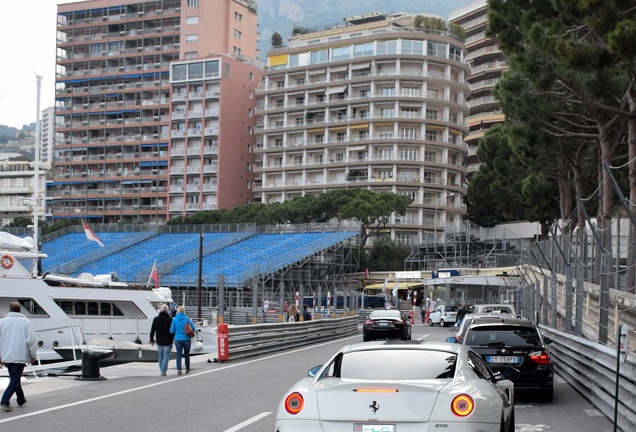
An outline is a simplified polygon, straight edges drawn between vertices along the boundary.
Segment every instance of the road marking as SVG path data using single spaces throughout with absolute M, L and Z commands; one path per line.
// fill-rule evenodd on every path
M 31 417 L 68 408 L 82 405 L 98 401 L 115 397 L 126 394 L 159 386 L 170 384 L 177 380 L 190 379 L 199 375 L 218 372 L 244 365 L 266 360 L 288 354 L 302 351 L 331 344 L 337 342 L 348 339 L 359 338 L 359 333 L 349 337 L 331 341 L 327 341 L 320 344 L 311 345 L 306 347 L 296 349 L 292 351 L 286 351 L 260 358 L 239 363 L 237 363 L 206 371 L 185 375 L 180 377 L 117 392 L 58 406 L 36 411 L 31 413 L 14 416 L 0 420 L 0 424 L 6 423 L 17 420 Z
M 421 341 L 425 339 L 430 336 L 430 334 L 426 334 L 424 335 L 417 339 L 417 340 Z
M 273 413 L 271 412 L 264 412 L 247 420 L 235 426 L 224 431 L 225 432 L 235 432 L 249 425 L 258 421 L 263 418 L 268 416 L 269 415 Z

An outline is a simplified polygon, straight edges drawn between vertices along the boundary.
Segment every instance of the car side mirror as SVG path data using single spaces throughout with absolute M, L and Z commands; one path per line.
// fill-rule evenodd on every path
M 313 377 L 317 374 L 320 369 L 321 369 L 322 365 L 317 365 L 308 370 L 308 376 Z
M 552 343 L 553 341 L 552 339 L 548 337 L 544 337 L 543 340 L 546 345 L 548 345 Z
M 458 339 L 455 337 L 448 337 L 446 340 L 446 342 L 453 343 L 458 343 Z
M 506 366 L 502 368 L 496 373 L 494 375 L 496 381 L 506 380 L 510 380 L 518 377 L 520 374 L 519 370 L 515 368 L 508 366 Z

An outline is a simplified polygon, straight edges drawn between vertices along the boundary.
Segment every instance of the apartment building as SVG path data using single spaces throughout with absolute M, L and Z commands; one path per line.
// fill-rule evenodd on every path
M 152 0 L 92 0 L 58 5 L 55 145 L 53 163 L 53 180 L 47 184 L 51 218 L 89 218 L 102 223 L 130 222 L 163 223 L 169 218 L 171 149 L 173 136 L 173 90 L 170 76 L 172 63 L 228 55 L 241 62 L 249 62 L 257 57 L 257 18 L 254 2 L 244 0 Z M 248 146 L 244 141 L 249 123 L 240 130 L 217 129 L 227 134 L 215 138 L 220 143 Z M 249 90 L 234 94 L 226 101 L 240 111 L 232 115 L 249 117 Z M 248 88 L 251 75 L 229 59 L 228 72 L 236 82 L 242 80 Z M 232 175 L 249 175 L 247 162 L 239 174 L 236 163 L 228 162 Z M 191 206 L 192 211 L 204 209 L 204 201 L 199 200 L 200 207 Z M 214 135 L 195 137 L 214 141 Z M 219 172 L 226 161 L 218 158 Z M 223 206 L 223 198 L 218 196 L 217 206 Z M 175 133 L 177 141 L 185 137 Z M 202 117 L 198 121 L 203 124 L 208 120 Z
M 465 143 L 468 89 L 466 80 L 469 70 L 464 61 L 464 41 L 449 31 L 429 29 L 416 25 L 416 15 L 372 13 L 346 19 L 340 23 L 313 29 L 297 28 L 286 46 L 270 51 L 268 55 L 269 67 L 257 92 L 258 96 L 254 177 L 255 200 L 265 203 L 280 202 L 308 194 L 319 194 L 340 188 L 365 188 L 407 195 L 414 200 L 403 217 L 393 216 L 384 234 L 403 244 L 419 243 L 441 234 L 448 225 L 459 224 L 465 211 L 462 199 L 465 189 L 467 147 Z
M 203 210 L 229 209 L 252 202 L 253 196 L 251 188 L 252 180 L 253 151 L 255 119 L 254 114 L 256 104 L 255 89 L 261 79 L 262 69 L 228 56 L 180 62 L 171 64 L 170 84 L 172 88 L 171 105 L 169 212 L 170 217 L 185 216 Z
M 44 163 L 51 164 L 53 159 L 53 152 L 55 136 L 55 107 L 49 107 L 41 112 L 40 127 L 39 131 L 40 133 L 40 161 Z
M 470 113 L 466 121 L 469 128 L 469 132 L 465 139 L 469 150 L 467 161 L 469 175 L 479 169 L 479 161 L 476 153 L 479 141 L 490 127 L 505 120 L 504 116 L 497 101 L 491 92 L 507 68 L 507 63 L 502 52 L 494 39 L 486 37 L 486 32 L 488 21 L 488 6 L 486 0 L 477 0 L 449 14 L 450 21 L 461 26 L 466 32 L 465 48 L 466 52 L 466 62 L 470 67 L 471 72 L 468 81 L 471 92 L 468 102 Z
M 44 207 L 45 200 L 42 195 L 38 196 L 36 202 L 36 195 L 34 194 L 35 166 L 34 162 L 3 159 L 0 159 L 0 226 L 4 226 L 13 222 L 15 218 L 21 217 L 32 219 L 35 209 L 35 203 L 38 202 L 37 212 L 39 219 L 43 219 L 45 210 Z M 40 165 L 38 180 L 38 191 L 44 190 L 47 172 L 51 165 L 44 163 Z

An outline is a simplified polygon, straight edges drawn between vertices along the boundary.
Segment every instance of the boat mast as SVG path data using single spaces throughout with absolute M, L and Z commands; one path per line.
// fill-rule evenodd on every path
M 39 208 L 40 196 L 39 192 L 40 184 L 40 143 L 41 135 L 40 112 L 41 85 L 42 75 L 36 75 L 37 86 L 36 99 L 36 125 L 34 157 L 34 168 L 35 172 L 34 176 L 33 199 L 33 250 L 35 252 L 39 251 Z M 34 276 L 37 276 L 39 269 L 39 257 L 36 261 L 33 271 Z

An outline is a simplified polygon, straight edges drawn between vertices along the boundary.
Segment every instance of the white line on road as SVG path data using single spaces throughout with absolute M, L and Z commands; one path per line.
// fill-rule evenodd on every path
M 223 432 L 236 432 L 245 427 L 251 424 L 256 422 L 261 419 L 273 413 L 271 412 L 264 412 L 247 420 L 237 425 L 230 428 Z
M 292 351 L 287 351 L 256 359 L 239 363 L 233 364 L 210 370 L 197 373 L 194 373 L 177 378 L 129 389 L 84 400 L 45 409 L 0 420 L 0 424 L 47 413 L 63 409 L 86 404 L 142 390 L 173 383 L 174 381 L 188 379 L 204 374 L 214 373 L 244 365 L 266 360 L 288 354 L 302 351 L 326 345 L 346 339 L 359 338 L 359 334 L 345 338 L 326 342 L 296 349 Z

